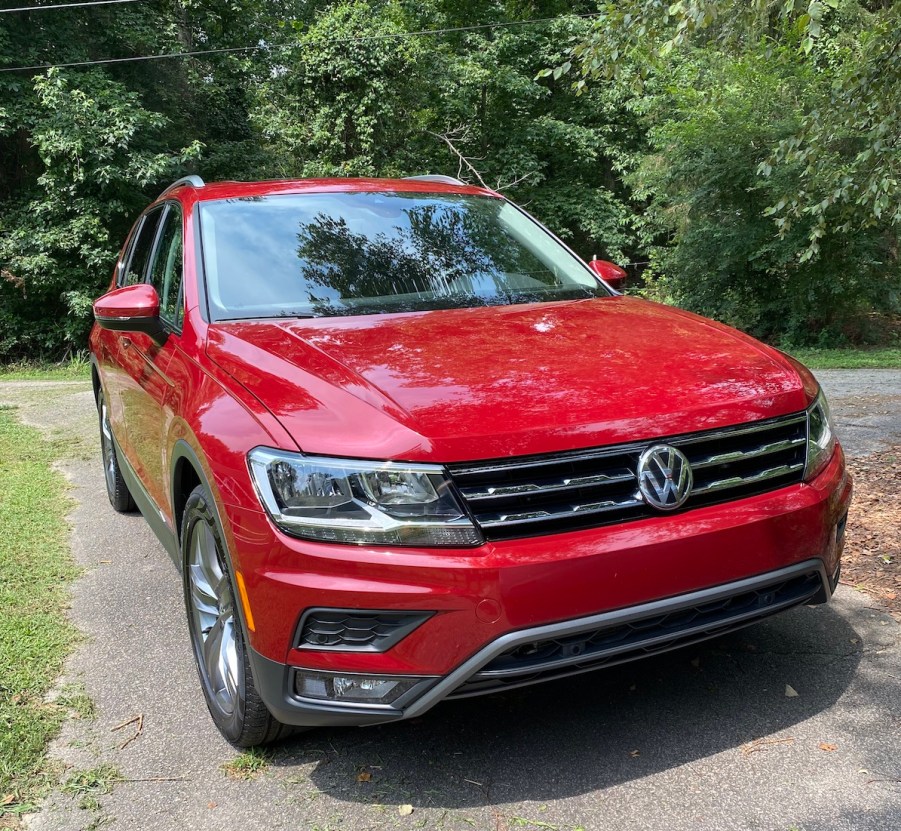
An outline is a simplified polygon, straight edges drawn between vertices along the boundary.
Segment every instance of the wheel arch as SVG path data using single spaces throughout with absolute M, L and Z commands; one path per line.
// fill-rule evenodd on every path
M 95 403 L 99 400 L 99 396 L 101 388 L 101 384 L 97 360 L 94 354 L 90 352 L 91 379 L 93 392 Z
M 181 528 L 185 505 L 190 494 L 198 485 L 203 485 L 211 499 L 213 512 L 219 527 L 219 531 L 225 541 L 224 526 L 215 495 L 215 491 L 212 487 L 197 452 L 183 439 L 178 439 L 174 445 L 171 456 L 171 471 L 170 490 L 172 502 L 173 518 L 177 538 L 180 540 Z

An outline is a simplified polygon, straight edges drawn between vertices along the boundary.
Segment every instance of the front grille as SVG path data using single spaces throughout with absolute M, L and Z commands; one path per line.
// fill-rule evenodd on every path
M 384 652 L 393 646 L 431 616 L 431 612 L 405 612 L 323 608 L 314 608 L 306 611 L 299 624 L 295 647 L 302 649 L 349 651 Z
M 562 637 L 544 639 L 515 646 L 497 656 L 450 694 L 449 698 L 467 697 L 555 679 L 625 662 L 693 644 L 749 625 L 785 609 L 808 602 L 823 590 L 823 577 L 818 570 L 811 571 L 764 586 L 745 590 L 708 602 L 677 607 L 670 611 L 620 622 Z
M 660 514 L 643 501 L 637 489 L 636 470 L 640 453 L 653 444 L 663 442 L 679 448 L 688 458 L 695 478 L 692 491 L 682 510 L 753 495 L 796 483 L 802 479 L 806 455 L 806 412 L 733 427 L 625 445 L 540 456 L 448 465 L 449 472 L 474 517 L 488 539 L 494 540 L 558 532 L 636 519 Z

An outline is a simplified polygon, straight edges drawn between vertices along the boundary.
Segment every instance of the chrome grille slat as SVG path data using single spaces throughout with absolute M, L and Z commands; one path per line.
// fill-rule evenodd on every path
M 553 533 L 662 515 L 637 494 L 636 470 L 640 454 L 653 444 L 664 443 L 679 448 L 688 458 L 694 473 L 694 487 L 682 510 L 752 495 L 802 481 L 806 450 L 806 414 L 802 412 L 763 421 L 700 432 L 600 448 L 576 450 L 541 456 L 493 460 L 448 465 L 448 470 L 468 508 L 488 539 L 505 539 L 519 536 Z
M 806 442 L 805 436 L 786 440 L 769 443 L 747 451 L 735 451 L 707 456 L 697 461 L 690 459 L 692 470 L 702 469 L 717 464 L 722 464 L 760 456 L 781 451 L 795 447 Z
M 806 413 L 802 413 L 789 416 L 737 427 L 698 433 L 664 440 L 676 446 L 682 447 L 700 442 L 715 441 L 743 436 L 766 431 L 778 427 L 785 427 L 806 425 Z
M 460 478 L 475 475 L 481 476 L 498 473 L 503 474 L 512 471 L 524 471 L 547 467 L 550 463 L 565 464 L 574 464 L 585 462 L 601 461 L 607 458 L 618 456 L 627 451 L 638 452 L 646 445 L 642 444 L 621 445 L 614 449 L 597 449 L 589 451 L 564 452 L 553 457 L 546 457 L 536 460 L 525 458 L 520 461 L 516 459 L 498 461 L 494 460 L 482 466 L 465 463 L 461 465 L 453 465 L 454 475 Z
M 553 512 L 543 511 L 526 512 L 514 514 L 501 515 L 496 519 L 480 519 L 480 525 L 484 528 L 491 528 L 560 519 L 575 515 L 585 515 L 602 514 L 610 511 L 642 506 L 641 500 L 636 498 L 619 501 L 610 501 L 573 506 L 568 509 Z
M 791 465 L 785 465 L 765 470 L 747 477 L 736 476 L 728 479 L 716 480 L 700 487 L 695 487 L 692 492 L 693 496 L 722 490 L 728 488 L 749 485 L 797 472 L 803 469 L 804 462 Z
M 589 487 L 635 481 L 635 473 L 624 469 L 622 473 L 614 474 L 599 474 L 588 476 L 573 476 L 554 483 L 543 485 L 533 482 L 488 488 L 470 487 L 461 487 L 460 492 L 469 501 L 478 500 L 478 502 L 538 493 L 564 493 Z

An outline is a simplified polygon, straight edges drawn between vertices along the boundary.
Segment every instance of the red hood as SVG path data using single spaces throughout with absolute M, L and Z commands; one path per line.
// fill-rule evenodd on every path
M 213 324 L 209 330 L 208 355 L 269 407 L 306 453 L 446 462 L 548 452 L 652 438 L 740 423 L 803 410 L 810 400 L 810 383 L 780 353 L 724 326 L 672 308 L 635 299 L 617 298 L 387 315 Z

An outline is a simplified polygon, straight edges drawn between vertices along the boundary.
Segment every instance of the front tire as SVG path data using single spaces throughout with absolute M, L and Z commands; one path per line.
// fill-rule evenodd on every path
M 100 426 L 101 451 L 104 468 L 104 474 L 107 493 L 111 505 L 117 512 L 126 513 L 136 511 L 136 505 L 122 474 L 112 434 L 109 413 L 102 388 L 98 393 L 97 403 Z
M 198 485 L 189 496 L 185 506 L 180 536 L 183 565 L 185 600 L 192 646 L 203 692 L 213 721 L 226 739 L 237 747 L 250 747 L 270 743 L 292 733 L 294 729 L 277 721 L 271 714 L 257 692 L 247 653 L 238 607 L 239 603 L 225 550 L 212 509 L 211 498 L 203 485 Z

